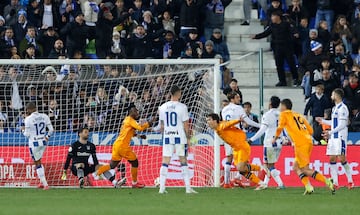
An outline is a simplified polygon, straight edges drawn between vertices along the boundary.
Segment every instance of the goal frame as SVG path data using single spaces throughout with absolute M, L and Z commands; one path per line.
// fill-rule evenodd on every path
M 95 59 L 97 60 L 89 59 L 11 59 L 0 59 L 0 65 L 31 65 L 35 64 L 44 65 L 92 65 L 96 64 L 107 65 L 127 65 L 131 64 L 154 65 L 175 65 L 179 64 L 186 65 L 200 65 L 198 64 L 208 65 L 213 68 L 214 73 L 213 77 L 214 91 L 214 96 L 213 100 L 214 104 L 214 113 L 220 113 L 220 92 L 221 82 L 220 59 L 120 59 L 122 60 L 114 59 Z M 218 135 L 214 132 L 214 140 L 213 144 L 214 154 L 214 166 L 213 173 L 214 187 L 220 187 L 220 167 L 221 163 L 220 158 L 220 139 Z

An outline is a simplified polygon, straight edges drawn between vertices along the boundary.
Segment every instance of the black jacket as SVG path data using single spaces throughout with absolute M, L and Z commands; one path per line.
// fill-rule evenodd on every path
M 319 100 L 317 97 L 315 93 L 313 93 L 310 98 L 305 107 L 304 114 L 305 115 L 307 115 L 309 110 L 311 111 L 311 115 L 315 118 L 316 117 L 323 117 L 324 115 L 324 110 L 330 108 L 331 108 L 332 104 L 329 98 L 325 95 L 323 95 Z
M 303 73 L 301 74 L 305 74 L 305 72 L 309 71 L 311 75 L 310 76 L 310 84 L 313 85 L 314 85 L 314 78 L 313 73 L 314 75 L 314 70 L 321 68 L 321 62 L 328 57 L 325 54 L 315 55 L 314 52 L 311 52 L 301 58 L 299 62 L 299 71 Z
M 66 47 L 72 47 L 77 48 L 80 50 L 84 49 L 86 45 L 86 40 L 88 36 L 88 27 L 84 24 L 86 23 L 80 24 L 75 21 L 74 21 L 69 23 L 63 28 L 62 28 L 60 32 L 62 35 L 66 35 Z

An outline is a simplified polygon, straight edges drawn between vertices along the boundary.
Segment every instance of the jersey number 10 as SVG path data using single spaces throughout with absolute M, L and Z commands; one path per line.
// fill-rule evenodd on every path
M 170 126 L 174 127 L 177 126 L 177 113 L 175 112 L 168 112 L 164 113 L 166 114 L 166 126 Z

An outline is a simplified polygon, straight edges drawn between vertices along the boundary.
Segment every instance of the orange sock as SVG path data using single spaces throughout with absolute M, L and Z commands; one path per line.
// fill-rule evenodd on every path
M 253 164 L 248 164 L 247 167 L 248 165 L 248 170 L 251 171 L 260 171 L 261 167 L 260 169 L 260 166 Z
M 315 170 L 312 176 L 314 179 L 320 182 L 326 183 L 325 182 L 326 178 L 320 173 L 316 171 Z
M 306 186 L 309 184 L 309 178 L 303 173 L 302 172 L 299 176 L 301 180 L 301 181 L 305 187 Z
M 137 166 L 136 168 L 134 167 L 132 167 L 131 170 L 132 180 L 133 182 L 137 182 L 138 170 Z
M 100 175 L 107 171 L 111 169 L 109 164 L 101 166 L 100 166 L 98 170 L 97 171 L 97 175 Z

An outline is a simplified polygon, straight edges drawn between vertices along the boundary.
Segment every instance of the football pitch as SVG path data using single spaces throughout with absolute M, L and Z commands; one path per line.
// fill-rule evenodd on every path
M 245 189 L 238 188 L 232 189 L 208 188 L 200 188 L 196 189 L 200 194 L 185 194 L 184 189 L 176 188 L 168 188 L 168 194 L 161 195 L 157 193 L 157 189 L 148 188 L 142 189 L 131 189 L 123 188 L 121 189 L 51 189 L 46 191 L 34 189 L 0 189 L 0 215 L 11 215 L 15 214 L 28 215 L 85 215 L 99 214 L 110 215 L 114 214 L 125 215 L 167 214 L 166 215 L 184 214 L 188 215 L 237 214 L 251 215 L 252 214 L 277 214 L 298 215 L 313 214 L 320 215 L 324 214 L 329 215 L 334 214 L 358 215 L 360 210 L 360 188 L 349 190 L 343 188 L 337 191 L 336 195 L 331 195 L 327 189 L 323 188 L 316 188 L 314 194 L 306 196 L 302 196 L 303 188 L 288 188 L 284 190 L 269 189 L 262 191 L 255 191 L 249 188 Z

